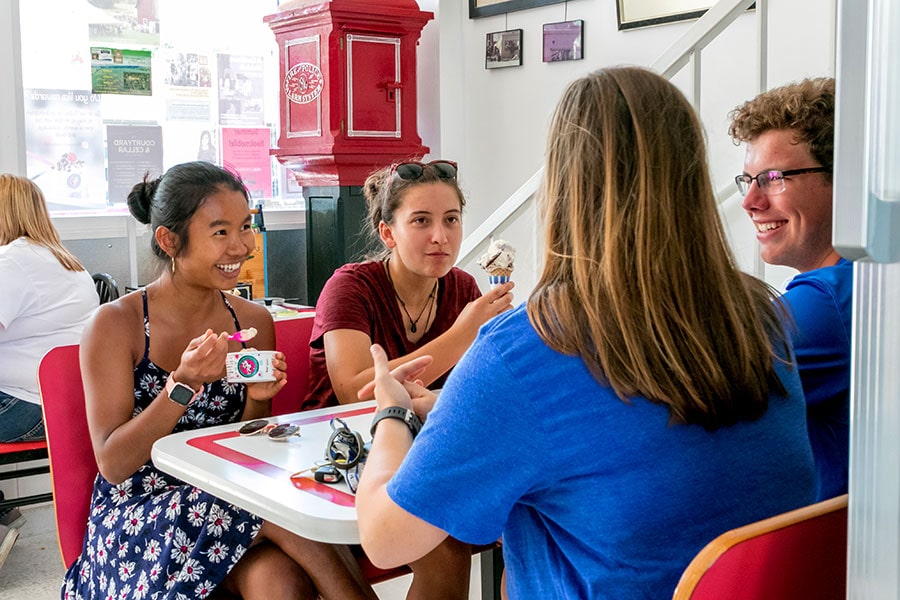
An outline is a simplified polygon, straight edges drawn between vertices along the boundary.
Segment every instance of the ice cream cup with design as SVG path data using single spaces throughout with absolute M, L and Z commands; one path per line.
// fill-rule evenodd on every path
M 261 351 L 251 348 L 237 352 L 227 353 L 226 358 L 226 378 L 229 383 L 250 383 L 272 381 L 276 380 L 273 363 L 277 351 Z

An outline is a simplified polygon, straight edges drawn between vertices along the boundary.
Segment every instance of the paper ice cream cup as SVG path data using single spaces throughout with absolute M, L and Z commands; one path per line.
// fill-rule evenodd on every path
M 270 381 L 275 381 L 274 368 L 272 362 L 275 356 L 276 351 L 261 351 L 248 349 L 243 351 L 226 354 L 226 378 L 229 383 L 250 383 Z
M 489 277 L 489 281 L 491 289 L 495 288 L 510 281 L 510 275 L 495 275 L 491 274 Z

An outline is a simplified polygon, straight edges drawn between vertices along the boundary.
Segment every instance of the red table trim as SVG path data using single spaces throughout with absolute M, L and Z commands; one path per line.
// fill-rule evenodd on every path
M 221 440 L 238 437 L 239 433 L 235 430 L 192 438 L 187 441 L 188 445 L 213 455 L 221 459 L 269 477 L 290 477 L 290 472 L 278 466 L 220 444 Z M 296 477 L 291 479 L 295 488 L 301 492 L 308 493 L 341 506 L 350 507 L 355 507 L 355 496 L 344 491 L 316 481 L 308 477 Z M 290 421 L 291 424 L 300 425 L 315 423 L 329 420 L 334 417 L 349 417 L 374 412 L 375 407 L 367 407 L 335 414 L 321 415 Z

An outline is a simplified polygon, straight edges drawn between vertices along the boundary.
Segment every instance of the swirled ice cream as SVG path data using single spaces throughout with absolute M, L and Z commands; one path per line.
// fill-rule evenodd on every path
M 513 246 L 505 240 L 497 239 L 492 242 L 485 254 L 480 257 L 477 262 L 489 274 L 492 287 L 499 284 L 506 283 L 509 279 L 513 270 L 516 252 Z

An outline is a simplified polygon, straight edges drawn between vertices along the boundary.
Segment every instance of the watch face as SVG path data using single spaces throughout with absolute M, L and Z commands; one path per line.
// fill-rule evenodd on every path
M 169 393 L 169 398 L 173 401 L 183 406 L 187 406 L 190 402 L 194 395 L 194 392 L 186 385 L 179 383 L 175 383 L 172 389 Z

